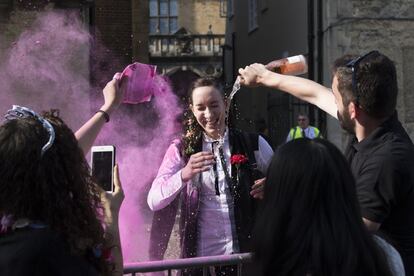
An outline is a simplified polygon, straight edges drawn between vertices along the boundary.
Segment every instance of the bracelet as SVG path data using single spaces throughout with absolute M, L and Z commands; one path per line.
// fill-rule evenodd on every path
M 106 112 L 102 110 L 99 110 L 95 113 L 102 113 L 102 114 L 104 118 L 106 123 L 108 123 L 110 120 L 109 114 Z

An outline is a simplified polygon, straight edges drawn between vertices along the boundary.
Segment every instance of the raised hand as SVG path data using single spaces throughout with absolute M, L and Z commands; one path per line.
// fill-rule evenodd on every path
M 111 81 L 108 82 L 103 90 L 104 102 L 104 104 L 101 109 L 102 110 L 107 111 L 105 112 L 110 113 L 118 108 L 122 101 L 124 96 L 124 90 L 121 86 L 127 85 L 125 81 L 122 81 L 121 83 L 120 79 L 121 73 L 116 73 Z
M 106 219 L 108 223 L 116 223 L 115 219 L 118 220 L 119 211 L 125 196 L 123 191 L 121 182 L 119 176 L 119 172 L 118 165 L 114 165 L 113 172 L 114 192 L 106 192 L 101 189 L 101 197 L 105 210 L 106 215 Z
M 240 69 L 238 71 L 240 75 L 240 84 L 245 86 L 254 87 L 258 86 L 263 85 L 264 80 L 268 77 L 269 74 L 273 73 L 267 69 L 266 68 L 263 64 L 255 63 Z
M 211 165 L 215 163 L 214 155 L 210 152 L 204 152 L 199 152 L 192 155 L 191 155 L 189 160 L 186 166 L 182 169 L 181 174 L 182 179 L 184 182 L 188 181 L 196 174 L 202 172 L 207 171 L 210 169 Z

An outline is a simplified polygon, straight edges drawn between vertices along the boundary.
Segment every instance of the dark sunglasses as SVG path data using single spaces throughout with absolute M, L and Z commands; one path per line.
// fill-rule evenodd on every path
M 357 82 L 356 78 L 357 74 L 357 70 L 358 66 L 363 59 L 369 56 L 374 53 L 380 54 L 379 53 L 377 50 L 374 50 L 367 53 L 352 60 L 346 64 L 346 67 L 351 68 L 352 72 L 352 89 L 356 99 L 356 102 L 358 105 L 359 101 L 359 94 L 357 88 Z

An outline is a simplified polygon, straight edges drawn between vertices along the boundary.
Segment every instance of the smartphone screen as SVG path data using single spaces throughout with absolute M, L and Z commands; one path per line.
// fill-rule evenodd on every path
M 92 175 L 101 187 L 106 191 L 113 192 L 113 172 L 115 152 L 113 146 L 98 146 L 92 148 Z

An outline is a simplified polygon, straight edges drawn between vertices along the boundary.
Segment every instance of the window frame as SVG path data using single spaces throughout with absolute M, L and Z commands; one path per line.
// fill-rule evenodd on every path
M 166 35 L 175 33 L 178 29 L 178 0 L 149 0 L 149 34 L 152 35 L 157 34 L 161 34 Z M 161 15 L 161 2 L 167 2 L 167 14 L 165 15 Z M 162 33 L 161 28 L 161 20 L 166 18 L 167 22 L 167 27 L 166 25 L 167 31 Z M 157 3 L 157 10 L 155 14 L 156 15 L 152 15 L 151 11 L 151 2 L 153 1 Z M 176 15 L 171 15 L 171 3 L 175 1 L 176 7 Z M 156 21 L 155 32 L 151 32 L 151 23 L 154 19 Z M 174 19 L 176 23 L 175 27 L 174 31 L 171 27 L 172 22 L 174 22 Z

